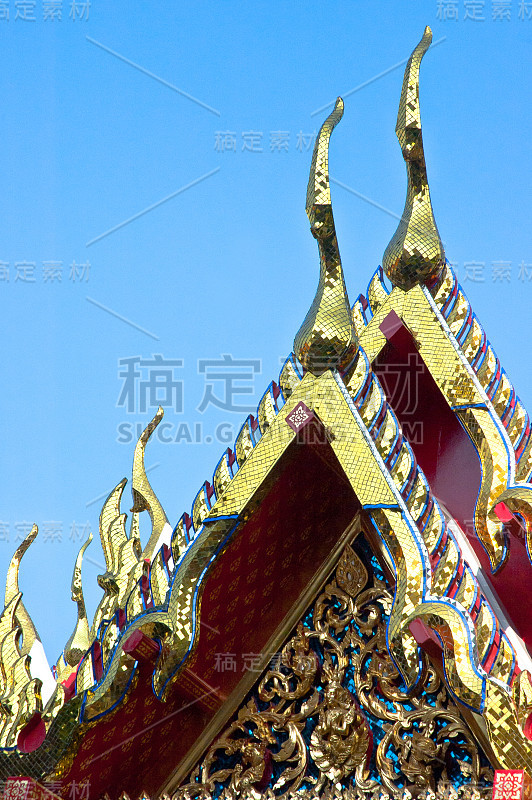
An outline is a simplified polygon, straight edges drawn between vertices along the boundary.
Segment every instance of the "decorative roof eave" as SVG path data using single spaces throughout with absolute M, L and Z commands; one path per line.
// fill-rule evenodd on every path
M 390 312 L 395 312 L 412 334 L 421 357 L 448 404 L 469 433 L 483 467 L 483 477 L 475 517 L 476 533 L 487 552 L 494 571 L 502 566 L 508 555 L 507 542 L 503 532 L 503 524 L 497 517 L 494 510 L 498 503 L 505 502 L 514 510 L 525 515 L 529 531 L 532 530 L 532 487 L 522 479 L 529 477 L 532 448 L 531 426 L 526 412 L 517 402 L 516 393 L 498 364 L 485 335 L 464 296 L 455 284 L 454 303 L 449 302 L 453 293 L 452 287 L 457 281 L 448 265 L 444 274 L 447 291 L 437 291 L 434 299 L 428 288 L 417 285 L 407 292 L 395 287 L 389 294 L 377 270 L 368 290 L 373 316 L 359 332 L 360 342 L 372 363 L 388 341 L 380 327 Z M 458 302 L 461 310 L 459 318 L 455 311 Z M 491 468 L 490 463 L 498 464 L 497 471 Z M 496 385 L 493 379 L 497 371 L 499 377 Z
M 456 276 L 451 266 L 447 264 L 439 281 L 429 288 L 434 301 L 455 339 L 458 346 L 467 360 L 491 402 L 494 410 L 508 433 L 516 459 L 516 477 L 519 481 L 526 482 L 532 478 L 532 427 L 530 419 L 506 373 L 494 351 L 482 326 L 457 280 Z
M 331 432 L 331 445 L 347 474 L 357 496 L 386 543 L 395 565 L 401 600 L 392 611 L 389 632 L 389 647 L 408 684 L 415 684 L 418 667 L 415 643 L 408 629 L 410 622 L 420 617 L 436 628 L 447 631 L 454 645 L 446 650 L 447 674 L 451 676 L 451 691 L 463 702 L 480 711 L 484 710 L 486 686 L 495 679 L 484 673 L 475 655 L 475 628 L 464 607 L 459 602 L 444 598 L 447 583 L 438 584 L 438 568 L 431 569 L 427 554 L 437 548 L 445 527 L 445 520 L 434 501 L 421 535 L 414 520 L 423 516 L 430 503 L 423 500 L 416 486 L 431 494 L 428 485 L 419 468 L 412 474 L 413 455 L 406 441 L 397 451 L 389 425 L 395 421 L 375 377 L 371 377 L 366 360 L 361 358 L 358 366 L 346 379 L 345 387 L 340 377 L 329 372 L 317 378 L 308 373 L 293 393 L 283 415 L 276 418 L 204 520 L 205 529 L 190 546 L 176 569 L 181 587 L 184 580 L 196 580 L 213 551 L 206 543 L 210 537 L 215 548 L 234 523 L 252 495 L 295 434 L 286 423 L 286 416 L 302 401 Z M 121 661 L 119 644 L 103 682 L 92 690 L 86 710 L 90 713 L 92 704 L 101 713 Z M 171 629 L 173 600 L 171 594 L 167 607 L 154 608 L 127 627 L 125 635 L 154 619 Z M 171 659 L 155 677 L 154 686 L 163 687 L 184 654 L 186 644 L 177 645 Z M 373 424 L 376 412 L 381 415 L 385 408 L 383 425 L 376 429 Z M 451 536 L 448 544 L 459 557 L 459 549 Z M 506 647 L 512 663 L 512 648 L 505 640 L 501 647 Z M 188 619 L 194 618 L 192 612 L 179 607 Z M 353 471 L 352 451 L 357 453 L 355 473 Z M 370 391 L 362 392 L 370 375 Z M 386 462 L 394 450 L 396 454 L 392 463 Z M 202 552 L 202 562 L 197 564 L 197 552 Z M 186 639 L 191 643 L 194 637 L 192 629 Z M 450 556 L 442 552 L 440 562 Z M 511 676 L 504 668 L 508 680 Z

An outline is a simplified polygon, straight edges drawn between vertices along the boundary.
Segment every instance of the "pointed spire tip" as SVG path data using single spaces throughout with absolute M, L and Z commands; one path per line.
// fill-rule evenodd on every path
M 344 104 L 342 98 L 338 96 L 333 110 L 323 123 L 315 142 L 307 190 L 306 207 L 312 234 L 317 239 L 320 256 L 320 277 L 317 291 L 312 305 L 294 340 L 294 351 L 303 366 L 318 376 L 329 369 L 339 368 L 346 359 L 351 360 L 356 344 L 356 333 L 353 326 L 336 235 L 331 201 L 328 158 L 330 135 L 343 116 Z
M 426 283 L 435 279 L 441 272 L 445 264 L 445 254 L 434 217 L 430 197 L 423 144 L 419 99 L 419 75 L 421 60 L 432 42 L 432 30 L 426 25 L 423 37 L 414 49 L 406 65 L 397 117 L 396 132 L 407 168 L 408 185 L 404 211 L 398 226 L 383 256 L 383 267 L 387 276 L 394 285 L 406 291 L 417 283 Z

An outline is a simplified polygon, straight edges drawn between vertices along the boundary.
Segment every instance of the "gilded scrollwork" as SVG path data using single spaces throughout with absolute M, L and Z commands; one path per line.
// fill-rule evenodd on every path
M 324 689 L 323 705 L 319 708 L 319 720 L 311 735 L 309 749 L 310 755 L 319 770 L 322 783 L 327 778 L 335 783 L 351 774 L 360 766 L 368 761 L 371 738 L 370 730 L 351 693 L 341 685 L 338 675 L 332 673 Z
M 470 731 L 435 670 L 426 663 L 422 680 L 414 690 L 406 691 L 386 647 L 386 623 L 394 597 L 366 543 L 359 537 L 355 549 L 347 545 L 331 579 L 323 588 L 314 603 L 228 727 L 212 745 L 187 782 L 173 795 L 173 800 L 218 796 L 221 791 L 226 797 L 267 795 L 283 798 L 301 794 L 326 796 L 335 792 L 354 790 L 360 796 L 416 797 L 456 786 L 479 786 L 490 779 L 490 769 Z

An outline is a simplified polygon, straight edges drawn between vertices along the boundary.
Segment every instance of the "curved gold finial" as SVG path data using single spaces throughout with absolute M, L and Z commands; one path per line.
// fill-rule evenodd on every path
M 107 498 L 102 508 L 99 520 L 99 527 L 101 542 L 106 564 L 106 574 L 115 574 L 118 569 L 118 565 L 120 548 L 127 539 L 127 535 L 125 531 L 125 515 L 121 514 L 120 507 L 121 499 L 127 480 L 124 478 L 112 491 Z M 118 533 L 113 529 L 113 525 L 118 519 L 123 523 L 122 528 Z
M 97 576 L 98 583 L 104 591 L 104 595 L 99 604 L 94 616 L 89 638 L 94 638 L 103 619 L 109 619 L 118 607 L 122 607 L 128 593 L 127 588 L 130 584 L 134 585 L 133 577 L 142 552 L 139 535 L 137 513 L 133 513 L 131 523 L 131 532 L 128 539 L 126 528 L 127 515 L 121 512 L 121 499 L 127 480 L 123 479 L 108 496 L 101 511 L 99 524 L 101 541 L 106 563 L 106 573 Z
M 313 236 L 317 239 L 320 256 L 320 277 L 315 299 L 294 341 L 294 352 L 304 367 L 316 375 L 340 366 L 352 357 L 357 344 L 341 263 L 332 210 L 328 166 L 328 150 L 331 133 L 343 115 L 343 100 L 338 98 L 333 111 L 322 125 L 315 143 L 306 198 L 306 209 Z
M 87 548 L 93 540 L 92 532 L 89 532 L 88 538 L 81 547 L 80 549 L 75 563 L 71 585 L 71 593 L 72 601 L 77 603 L 80 611 L 84 608 L 84 602 L 82 584 L 82 562 L 84 554 Z
M 402 217 L 395 233 L 387 247 L 383 257 L 383 267 L 386 274 L 394 285 L 408 291 L 415 283 L 433 281 L 440 273 L 445 264 L 445 253 L 434 218 L 430 197 L 423 146 L 419 102 L 419 73 L 421 61 L 432 41 L 432 31 L 428 25 L 421 40 L 414 50 L 406 66 L 397 120 L 396 132 L 407 168 L 408 184 L 406 201 Z
M 132 490 L 134 503 L 131 511 L 135 514 L 145 510 L 149 513 L 152 524 L 152 532 L 142 555 L 142 559 L 151 558 L 162 531 L 168 521 L 165 513 L 147 478 L 144 463 L 144 456 L 146 444 L 165 413 L 160 405 L 157 412 L 140 437 L 135 448 L 133 467 Z
M 42 712 L 47 699 L 43 694 L 51 688 L 47 681 L 47 674 L 53 684 L 51 676 L 41 660 L 45 656 L 35 627 L 22 601 L 18 583 L 19 568 L 23 556 L 38 535 L 38 527 L 34 524 L 30 532 L 18 547 L 10 562 L 7 575 L 5 597 L 5 607 L 0 616 L 0 748 L 16 748 L 21 728 L 38 712 Z M 45 708 L 47 722 L 51 721 L 61 706 L 63 696 L 60 690 L 54 693 L 55 698 Z
M 15 552 L 10 563 L 7 574 L 4 606 L 7 607 L 11 601 L 19 592 L 18 576 L 20 564 L 23 556 L 35 539 L 38 533 L 38 526 L 34 524 L 30 532 L 21 543 Z
M 89 627 L 86 612 L 82 586 L 82 562 L 85 551 L 92 541 L 93 537 L 89 532 L 89 537 L 81 547 L 78 554 L 73 572 L 71 587 L 72 599 L 77 605 L 77 621 L 75 629 L 64 648 L 64 657 L 67 664 L 72 667 L 76 666 L 90 646 Z
M 18 581 L 19 569 L 21 561 L 23 556 L 35 539 L 38 534 L 38 526 L 34 523 L 30 532 L 21 543 L 15 552 L 10 563 L 7 574 L 4 606 L 7 607 L 20 593 Z M 39 639 L 36 629 L 33 622 L 22 601 L 20 599 L 16 608 L 16 621 L 22 630 L 23 636 L 23 642 L 20 655 L 27 655 L 30 651 L 35 641 Z

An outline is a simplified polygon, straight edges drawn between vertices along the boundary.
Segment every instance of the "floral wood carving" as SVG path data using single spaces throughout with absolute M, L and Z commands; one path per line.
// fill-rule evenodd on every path
M 433 668 L 426 665 L 421 683 L 407 693 L 386 648 L 386 620 L 394 598 L 376 561 L 360 536 L 355 545 L 358 551 L 347 545 L 332 576 L 283 648 L 221 736 L 213 743 L 186 783 L 173 796 L 173 800 L 222 796 L 242 796 L 287 798 L 295 793 L 325 796 L 339 790 L 355 790 L 358 796 L 413 797 L 447 791 L 456 796 L 456 787 L 469 787 L 480 796 L 493 773 L 457 708 Z

